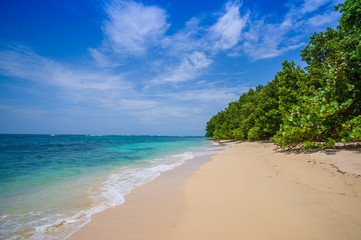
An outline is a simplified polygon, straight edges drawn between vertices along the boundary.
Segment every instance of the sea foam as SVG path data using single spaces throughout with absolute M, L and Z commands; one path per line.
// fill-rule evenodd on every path
M 33 200 L 41 199 L 45 204 L 36 205 L 39 209 L 28 208 L 30 211 L 20 211 L 16 213 L 4 213 L 0 219 L 0 235 L 2 239 L 53 239 L 66 238 L 90 221 L 93 214 L 101 212 L 108 208 L 125 203 L 125 196 L 130 193 L 133 189 L 152 181 L 166 171 L 171 170 L 198 156 L 214 154 L 225 147 L 213 144 L 204 139 L 166 137 L 138 137 L 104 136 L 100 137 L 78 136 L 51 136 L 51 137 L 37 136 L 24 136 L 25 141 L 15 142 L 16 149 L 21 149 L 25 152 L 33 151 L 35 157 L 40 153 L 50 158 L 52 164 L 61 160 L 63 164 L 58 167 L 79 165 L 79 175 L 52 183 L 47 183 L 47 189 L 40 184 L 37 188 L 43 191 L 27 190 L 20 194 L 30 193 Z M 59 153 L 64 154 L 64 148 L 71 158 L 67 160 L 56 155 L 47 155 L 45 154 Z M 85 168 L 91 170 L 90 175 L 84 175 Z M 24 206 L 28 207 L 33 201 L 28 199 Z M 74 172 L 71 167 L 67 173 Z M 104 169 L 99 172 L 92 169 Z M 8 205 L 12 206 L 10 201 L 6 200 Z M 58 203 L 63 204 L 59 209 Z

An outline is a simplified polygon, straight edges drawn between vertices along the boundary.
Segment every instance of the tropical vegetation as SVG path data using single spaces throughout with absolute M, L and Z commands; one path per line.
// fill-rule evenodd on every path
M 343 14 L 336 29 L 328 28 L 327 31 L 312 35 L 309 42 L 301 52 L 301 59 L 307 63 L 306 67 L 302 68 L 293 62 L 286 61 L 282 62 L 282 70 L 275 75 L 274 79 L 264 86 L 258 86 L 241 95 L 238 101 L 229 103 L 228 107 L 211 118 L 206 127 L 206 136 L 219 139 L 256 140 L 272 140 L 282 148 L 292 148 L 300 145 L 305 148 L 316 147 L 332 147 L 337 142 L 347 143 L 351 141 L 361 141 L 361 0 L 347 0 L 335 8 Z

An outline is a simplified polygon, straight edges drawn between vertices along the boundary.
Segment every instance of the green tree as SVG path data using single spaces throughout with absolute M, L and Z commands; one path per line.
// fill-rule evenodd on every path
M 259 100 L 257 106 L 257 118 L 254 127 L 250 131 L 249 136 L 249 140 L 261 140 L 270 139 L 279 129 L 281 122 L 282 117 L 281 113 L 279 109 L 279 86 L 278 79 L 276 78 L 263 87 L 258 97 Z
M 275 143 L 281 147 L 293 147 L 301 144 L 305 147 L 315 147 L 319 145 L 330 147 L 336 142 L 361 141 L 361 0 L 347 0 L 335 8 L 343 14 L 336 29 L 328 28 L 326 32 L 316 33 L 311 36 L 309 42 L 302 51 L 301 57 L 308 65 L 303 69 L 294 63 L 286 61 L 282 63 L 282 70 L 277 73 L 274 79 L 265 86 L 258 86 L 241 95 L 238 101 L 232 103 L 223 111 L 213 116 L 207 124 L 206 131 L 206 136 L 220 138 L 234 138 L 240 140 L 255 140 L 268 139 L 274 136 Z
M 351 140 L 356 141 L 360 140 L 358 132 L 360 128 L 359 122 L 361 111 L 360 90 L 360 39 L 361 35 L 360 28 L 360 0 L 356 1 L 347 1 L 343 4 L 339 5 L 336 9 L 340 9 L 343 13 L 340 24 L 336 30 L 328 28 L 326 32 L 317 33 L 310 37 L 310 42 L 302 51 L 301 57 L 309 65 L 305 68 L 308 72 L 307 79 L 302 87 L 299 103 L 294 105 L 285 112 L 283 117 L 284 121 L 280 130 L 274 138 L 277 144 L 282 147 L 292 147 L 302 143 L 307 147 L 317 146 L 319 142 L 326 142 L 326 146 L 330 146 L 334 145 L 336 141 L 341 141 L 346 142 Z
M 293 61 L 289 62 L 285 60 L 282 64 L 282 71 L 279 71 L 275 77 L 276 82 L 277 80 L 278 86 L 279 106 L 280 110 L 283 114 L 290 111 L 294 106 L 298 105 L 301 97 L 306 87 L 306 83 L 307 74 L 302 70 L 300 66 L 296 66 L 296 65 Z

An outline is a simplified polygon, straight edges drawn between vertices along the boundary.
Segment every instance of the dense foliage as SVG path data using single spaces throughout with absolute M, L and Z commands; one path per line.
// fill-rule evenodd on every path
M 343 14 L 336 29 L 328 28 L 326 32 L 316 33 L 310 37 L 310 41 L 302 51 L 301 57 L 308 65 L 303 69 L 292 62 L 286 61 L 282 63 L 282 71 L 278 72 L 273 80 L 264 86 L 257 86 L 241 96 L 238 101 L 231 102 L 225 110 L 214 115 L 207 124 L 206 131 L 206 136 L 221 139 L 254 140 L 262 140 L 271 139 L 282 148 L 293 147 L 301 145 L 306 148 L 320 146 L 328 147 L 332 146 L 337 142 L 361 141 L 361 0 L 348 0 L 335 8 Z

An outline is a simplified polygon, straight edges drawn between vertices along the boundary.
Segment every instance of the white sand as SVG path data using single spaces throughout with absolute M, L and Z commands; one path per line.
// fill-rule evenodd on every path
M 320 152 L 309 154 L 295 154 L 276 152 L 272 143 L 236 143 L 232 147 L 212 156 L 212 160 L 202 165 L 200 170 L 188 178 L 181 168 L 167 173 L 155 181 L 137 189 L 128 196 L 125 204 L 107 210 L 94 216 L 92 221 L 70 237 L 70 239 L 225 239 L 326 239 L 361 239 L 361 153 L 352 151 Z

